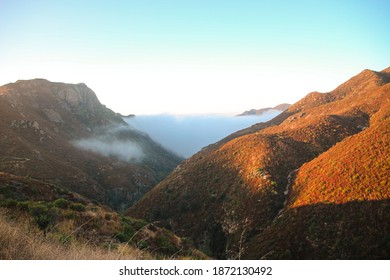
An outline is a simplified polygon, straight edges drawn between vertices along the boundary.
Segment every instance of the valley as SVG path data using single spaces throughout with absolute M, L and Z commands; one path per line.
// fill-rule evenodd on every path
M 37 244 L 62 248 L 69 258 L 82 258 L 189 259 L 388 259 L 390 250 L 389 236 L 390 162 L 390 67 L 380 71 L 364 70 L 328 93 L 312 92 L 291 106 L 287 106 L 262 121 L 230 131 L 225 138 L 214 138 L 213 142 L 182 156 L 132 124 L 138 117 L 124 118 L 102 105 L 93 91 L 84 84 L 53 83 L 42 79 L 20 81 L 0 87 L 0 204 L 1 208 L 0 247 L 9 249 L 14 242 L 3 232 L 13 232 L 21 241 L 17 251 L 2 249 L 0 258 L 41 259 L 44 255 L 31 253 L 25 240 L 37 239 Z M 71 252 L 78 246 L 87 250 L 83 258 Z M 153 126 L 169 131 L 169 125 L 151 122 Z M 261 114 L 264 110 L 249 110 L 244 115 Z M 184 129 L 195 130 L 195 126 L 187 123 Z M 193 136 L 181 142 L 199 141 Z M 47 258 L 62 258 L 58 254 Z M 97 247 L 95 252 L 89 245 Z

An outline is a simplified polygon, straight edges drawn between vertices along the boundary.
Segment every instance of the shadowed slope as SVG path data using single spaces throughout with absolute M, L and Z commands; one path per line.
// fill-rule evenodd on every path
M 109 205 L 117 209 L 123 209 L 132 204 L 164 177 L 180 162 L 180 158 L 165 150 L 145 135 L 133 130 L 117 115 L 99 102 L 94 92 L 84 84 L 74 84 L 54 83 L 41 79 L 21 81 L 0 87 L 0 171 L 42 179 L 58 184 L 87 197 Z M 84 140 L 84 150 L 75 145 L 77 140 Z M 108 151 L 104 154 L 103 147 Z
M 246 259 L 389 259 L 390 243 L 390 199 L 385 200 L 365 201 L 352 201 L 343 204 L 325 203 L 311 204 L 294 208 L 287 211 L 262 233 L 251 240 L 243 249 L 242 257 Z

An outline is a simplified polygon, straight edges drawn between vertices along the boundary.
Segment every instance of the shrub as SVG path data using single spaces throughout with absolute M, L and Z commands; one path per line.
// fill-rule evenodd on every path
M 68 211 L 64 213 L 64 217 L 67 219 L 76 219 L 76 217 L 77 217 L 73 211 Z
M 157 245 L 159 246 L 159 249 L 168 254 L 172 254 L 178 251 L 179 250 L 171 241 L 168 236 L 167 236 L 163 233 L 162 235 L 156 238 Z
M 37 224 L 39 228 L 45 232 L 48 230 L 49 226 L 55 225 L 54 224 L 57 218 L 57 214 L 55 210 L 53 209 L 49 209 L 46 205 L 42 204 L 34 204 L 29 206 L 29 211 L 32 216 L 34 220 Z
M 146 240 L 140 240 L 137 245 L 140 250 L 149 248 L 149 245 Z
M 0 207 L 15 207 L 17 205 L 17 201 L 13 199 L 9 198 L 6 199 L 1 201 L 0 202 Z
M 117 233 L 116 238 L 121 242 L 127 242 L 133 237 L 136 232 L 136 231 L 132 226 L 128 225 L 124 225 L 121 231 Z
M 18 202 L 17 205 L 18 209 L 25 211 L 28 211 L 30 206 L 32 205 L 32 202 L 30 201 L 25 201 L 21 202 Z
M 86 211 L 86 209 L 85 205 L 84 205 L 80 203 L 72 203 L 70 206 L 71 209 L 75 211 L 82 212 Z
M 134 229 L 139 230 L 147 225 L 147 222 L 141 219 L 135 219 L 132 221 L 132 225 L 136 228 Z
M 69 207 L 70 203 L 69 201 L 63 198 L 60 198 L 54 201 L 54 206 L 58 208 L 65 209 L 67 209 Z

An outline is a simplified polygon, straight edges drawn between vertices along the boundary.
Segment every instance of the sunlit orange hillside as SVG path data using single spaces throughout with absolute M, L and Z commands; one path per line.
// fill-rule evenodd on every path
M 286 258 L 344 258 L 388 258 L 390 250 L 390 218 L 389 214 L 390 176 L 389 147 L 390 67 L 380 72 L 365 70 L 329 93 L 312 92 L 271 121 L 238 132 L 206 148 L 183 163 L 140 201 L 129 209 L 128 213 L 137 217 L 155 221 L 181 235 L 192 239 L 197 247 L 216 258 L 248 258 L 252 259 L 267 258 L 275 259 Z

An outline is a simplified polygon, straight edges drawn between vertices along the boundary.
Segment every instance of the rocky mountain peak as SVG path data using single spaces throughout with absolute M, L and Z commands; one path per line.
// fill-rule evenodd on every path
M 13 87 L 17 91 L 13 91 L 12 94 L 21 95 L 31 97 L 38 97 L 42 95 L 50 95 L 60 101 L 66 102 L 69 106 L 74 107 L 81 106 L 89 108 L 97 108 L 101 105 L 95 93 L 84 83 L 75 84 L 57 83 L 51 82 L 45 79 L 34 79 L 32 80 L 19 80 L 13 84 L 12 83 L 7 85 L 9 87 Z

